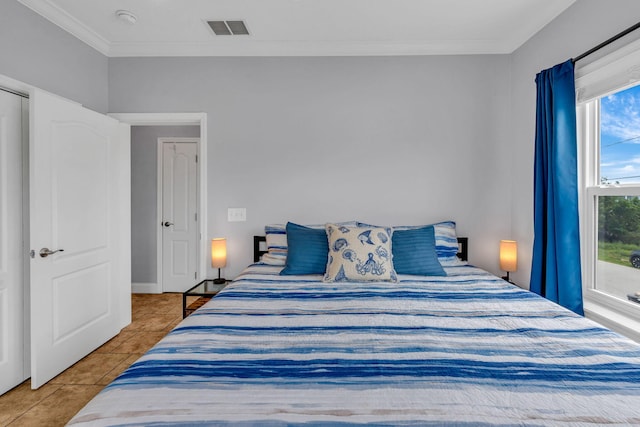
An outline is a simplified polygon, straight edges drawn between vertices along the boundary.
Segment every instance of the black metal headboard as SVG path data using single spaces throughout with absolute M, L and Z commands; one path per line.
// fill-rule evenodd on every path
M 254 241 L 254 262 L 259 262 L 262 255 L 268 252 L 266 248 L 266 236 L 255 236 L 253 237 Z M 261 243 L 263 242 L 265 243 L 264 248 L 266 249 L 261 249 Z
M 462 261 L 468 261 L 468 237 L 457 237 L 459 249 L 457 255 Z
M 259 262 L 262 255 L 267 253 L 266 244 L 266 236 L 254 236 L 254 262 Z M 457 255 L 463 262 L 468 260 L 468 237 L 458 237 L 459 250 Z M 261 243 L 265 243 L 265 245 L 261 245 Z

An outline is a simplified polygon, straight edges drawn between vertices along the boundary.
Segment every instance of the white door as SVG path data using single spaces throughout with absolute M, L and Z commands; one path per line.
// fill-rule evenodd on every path
M 23 228 L 22 167 L 22 137 L 22 123 L 23 101 L 26 107 L 27 100 L 19 96 L 0 90 L 0 395 L 28 378 L 28 367 L 24 361 L 25 345 L 25 329 L 24 314 L 25 302 L 24 293 L 26 284 L 23 272 L 24 264 L 24 251 L 22 233 Z
M 197 144 L 193 142 L 162 142 L 162 224 L 162 282 L 163 292 L 183 292 L 194 285 L 197 278 L 197 253 L 198 233 L 197 202 Z
M 130 177 L 129 126 L 76 104 L 37 89 L 31 97 L 30 168 L 30 236 L 32 255 L 30 263 L 31 281 L 31 387 L 37 388 L 114 336 L 130 319 Z

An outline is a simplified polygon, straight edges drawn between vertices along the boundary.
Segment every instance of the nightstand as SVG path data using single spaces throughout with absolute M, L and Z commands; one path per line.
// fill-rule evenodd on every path
M 185 318 L 203 305 L 225 288 L 230 281 L 225 281 L 225 283 L 219 284 L 213 283 L 213 279 L 206 279 L 191 288 L 183 293 L 183 318 Z M 198 297 L 198 298 L 187 306 L 187 297 Z

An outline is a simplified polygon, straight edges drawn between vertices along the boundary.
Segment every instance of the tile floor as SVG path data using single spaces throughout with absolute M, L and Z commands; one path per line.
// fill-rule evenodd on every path
M 31 390 L 29 379 L 0 397 L 0 426 L 63 426 L 90 400 L 106 385 L 115 378 L 164 336 L 182 320 L 182 295 L 174 293 L 156 295 L 148 294 L 132 294 L 132 323 L 124 329 L 115 337 L 85 357 L 37 390 Z

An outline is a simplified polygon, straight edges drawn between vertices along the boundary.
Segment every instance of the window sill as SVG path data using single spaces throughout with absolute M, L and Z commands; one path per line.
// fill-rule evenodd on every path
M 614 310 L 591 298 L 585 298 L 584 307 L 585 317 L 590 319 L 622 335 L 626 336 L 635 341 L 640 343 L 640 321 L 617 310 Z

